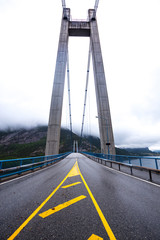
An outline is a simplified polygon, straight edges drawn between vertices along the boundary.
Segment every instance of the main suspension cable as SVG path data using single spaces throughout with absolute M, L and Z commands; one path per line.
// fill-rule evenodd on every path
M 85 116 L 86 103 L 87 99 L 87 92 L 88 88 L 89 74 L 90 66 L 91 52 L 91 43 L 90 41 L 88 56 L 87 72 L 86 79 L 85 94 L 84 100 L 84 104 L 83 115 L 82 120 L 81 135 L 81 139 L 83 135 L 84 122 Z
M 90 65 L 91 53 L 91 40 L 90 43 L 89 47 L 88 60 L 87 71 L 86 82 L 85 93 L 84 104 L 83 115 L 82 120 L 81 135 L 81 141 L 82 139 L 84 126 L 85 112 L 86 107 L 87 95 L 88 86 L 89 76 Z M 99 1 L 100 0 L 95 0 L 95 7 L 94 5 L 95 12 L 97 12 Z

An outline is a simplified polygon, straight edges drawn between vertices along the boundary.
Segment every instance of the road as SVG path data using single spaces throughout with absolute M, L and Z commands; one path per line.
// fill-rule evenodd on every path
M 110 169 L 93 161 L 78 153 L 73 153 L 67 157 L 54 165 L 10 181 L 0 184 L 0 239 L 15 239 L 28 240 L 41 239 L 45 240 L 52 239 L 60 240 L 62 239 L 69 240 L 106 239 L 133 240 L 131 239 L 141 240 L 145 239 L 152 240 L 156 240 L 160 239 L 160 187 L 121 173 L 115 170 Z

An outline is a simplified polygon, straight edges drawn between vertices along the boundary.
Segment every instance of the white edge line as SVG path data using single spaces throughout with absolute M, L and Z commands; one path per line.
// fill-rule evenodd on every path
M 109 170 L 115 171 L 120 174 L 127 175 L 125 176 L 131 177 L 144 182 L 155 186 L 160 187 L 160 185 L 156 184 L 157 183 L 150 182 L 148 181 L 137 177 L 123 172 L 117 170 L 109 167 L 102 164 L 100 164 Z
M 1 185 L 12 182 L 13 181 L 23 178 L 27 176 L 29 176 L 33 174 L 37 173 L 50 168 L 58 164 L 59 162 L 56 163 L 50 166 L 44 168 L 36 171 L 34 172 L 29 173 L 23 176 L 17 177 L 13 179 L 0 183 L 0 185 Z

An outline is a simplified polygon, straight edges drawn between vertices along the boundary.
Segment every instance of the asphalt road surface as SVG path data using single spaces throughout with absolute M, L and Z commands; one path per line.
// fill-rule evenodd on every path
M 155 184 L 151 184 L 119 172 L 108 168 L 89 159 L 78 153 L 73 153 L 63 160 L 54 165 L 10 181 L 0 184 L 0 240 L 6 239 L 31 240 L 42 240 L 54 239 L 59 240 L 63 239 L 68 240 L 76 239 L 85 240 L 107 239 L 132 240 L 132 239 L 141 240 L 145 239 L 150 240 L 160 240 L 160 187 Z

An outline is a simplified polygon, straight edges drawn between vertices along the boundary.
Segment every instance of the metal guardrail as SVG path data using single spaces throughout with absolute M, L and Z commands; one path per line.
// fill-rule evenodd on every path
M 14 159 L 4 160 L 0 160 L 0 179 L 14 175 L 23 173 L 24 172 L 32 170 L 33 171 L 37 168 L 41 168 L 50 164 L 57 162 L 61 160 L 70 154 L 70 152 L 66 153 L 55 155 L 45 156 L 26 158 Z
M 112 168 L 116 169 L 116 170 L 124 172 L 128 174 L 133 175 L 146 180 L 160 184 L 160 171 L 159 169 L 149 168 L 141 166 L 136 166 L 128 162 L 129 163 L 119 162 L 112 159 L 107 159 L 95 156 L 98 154 L 84 152 L 80 152 L 89 158 L 99 163 L 109 167 Z M 127 167 L 129 170 L 128 172 L 126 169 Z M 110 156 L 111 158 L 111 155 Z M 113 158 L 113 155 L 112 156 Z M 114 156 L 115 158 L 115 155 Z
M 140 156 L 135 156 L 117 155 L 111 155 L 98 153 L 86 152 L 82 152 L 88 154 L 92 156 L 98 157 L 104 159 L 106 159 L 118 162 L 132 164 L 134 166 L 138 166 L 150 168 L 156 169 L 160 169 L 160 157 L 154 156 L 156 157 Z

